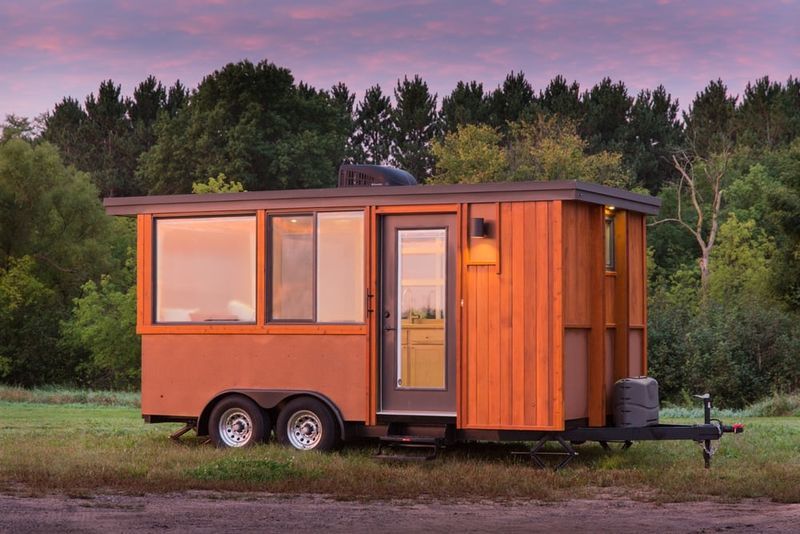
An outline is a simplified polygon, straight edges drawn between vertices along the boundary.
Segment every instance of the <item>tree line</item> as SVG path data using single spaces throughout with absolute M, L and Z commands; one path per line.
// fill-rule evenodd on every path
M 207 76 L 193 89 L 147 77 L 125 98 L 119 85 L 108 79 L 82 102 L 66 97 L 36 121 L 7 116 L 0 144 L 0 380 L 25 385 L 53 382 L 135 388 L 138 374 L 138 340 L 133 333 L 135 293 L 134 239 L 131 222 L 105 217 L 97 199 L 108 196 L 205 192 L 228 188 L 251 190 L 332 187 L 342 162 L 392 164 L 408 170 L 424 183 L 568 179 L 586 180 L 661 196 L 664 209 L 649 227 L 650 275 L 650 364 L 667 400 L 680 401 L 687 393 L 709 388 L 722 402 L 735 407 L 772 393 L 800 388 L 800 81 L 790 76 L 784 83 L 764 77 L 749 83 L 740 97 L 732 94 L 721 79 L 709 82 L 681 112 L 678 101 L 662 86 L 631 93 L 625 83 L 606 78 L 586 90 L 558 75 L 537 91 L 522 72 L 512 72 L 493 90 L 476 81 L 463 81 L 440 99 L 420 76 L 402 77 L 389 92 L 375 84 L 359 98 L 342 83 L 320 90 L 295 79 L 289 70 L 268 62 L 229 64 Z

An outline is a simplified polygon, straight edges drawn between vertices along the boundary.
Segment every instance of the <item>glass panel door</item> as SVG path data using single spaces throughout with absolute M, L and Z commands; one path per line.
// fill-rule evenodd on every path
M 455 341 L 456 219 L 452 214 L 412 214 L 406 215 L 388 215 L 381 218 L 380 286 L 379 304 L 381 311 L 379 326 L 381 332 L 380 353 L 380 398 L 379 413 L 389 415 L 401 413 L 449 417 L 455 415 Z
M 396 316 L 400 318 L 398 326 L 397 361 L 397 387 L 407 389 L 446 389 L 445 368 L 446 312 L 445 308 L 446 292 L 446 241 L 447 237 L 446 228 L 398 230 L 398 275 Z

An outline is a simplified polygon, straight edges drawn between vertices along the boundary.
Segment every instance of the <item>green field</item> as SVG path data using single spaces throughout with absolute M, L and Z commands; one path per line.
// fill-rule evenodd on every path
M 744 435 L 725 435 L 710 471 L 704 469 L 698 445 L 687 442 L 636 443 L 628 452 L 605 452 L 594 443 L 578 447 L 580 456 L 560 472 L 536 470 L 528 461 L 510 456 L 511 450 L 523 450 L 523 444 L 463 444 L 446 451 L 440 459 L 422 464 L 396 465 L 379 463 L 370 458 L 376 448 L 371 444 L 351 445 L 334 454 L 296 453 L 273 444 L 242 451 L 219 451 L 195 437 L 186 437 L 178 444 L 167 438 L 179 425 L 144 425 L 136 408 L 71 404 L 62 405 L 0 401 L 0 490 L 35 493 L 58 491 L 77 496 L 105 491 L 154 492 L 205 489 L 291 493 L 317 493 L 348 499 L 419 498 L 528 498 L 554 500 L 610 493 L 657 501 L 708 499 L 766 498 L 781 502 L 800 502 L 800 417 L 748 417 L 740 420 L 747 426 Z

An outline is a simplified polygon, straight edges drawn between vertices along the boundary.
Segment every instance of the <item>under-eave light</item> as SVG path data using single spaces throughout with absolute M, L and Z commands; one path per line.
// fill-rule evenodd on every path
M 470 218 L 470 237 L 475 238 L 486 238 L 486 226 L 484 218 Z

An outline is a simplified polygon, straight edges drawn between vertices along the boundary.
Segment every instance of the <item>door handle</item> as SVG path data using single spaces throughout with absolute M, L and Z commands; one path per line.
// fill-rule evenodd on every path
M 389 325 L 384 325 L 383 330 L 386 331 L 395 331 L 396 329 L 396 328 L 388 326 Z

